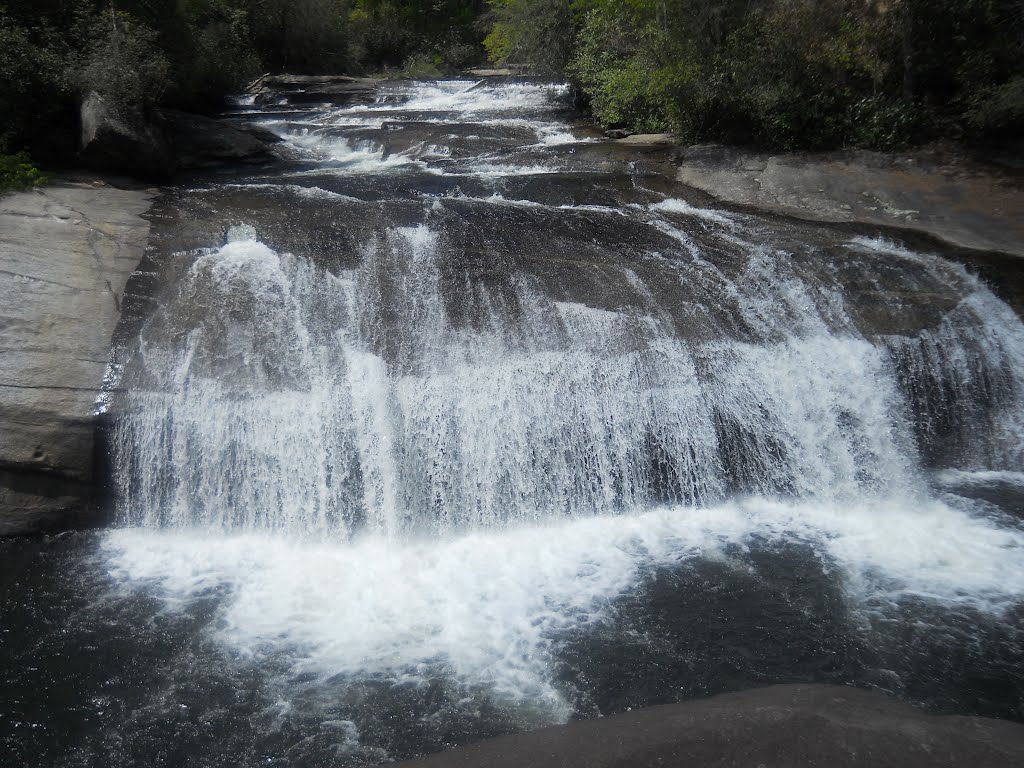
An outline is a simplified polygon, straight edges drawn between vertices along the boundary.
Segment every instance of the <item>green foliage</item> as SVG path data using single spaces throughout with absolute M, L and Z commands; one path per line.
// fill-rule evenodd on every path
M 19 147 L 30 141 L 33 134 L 59 114 L 69 89 L 64 77 L 60 56 L 53 50 L 40 43 L 37 36 L 0 13 L 0 122 L 0 150 L 4 145 Z
M 480 31 L 477 23 L 480 9 L 478 0 L 435 0 L 429 3 L 416 0 L 354 0 L 348 20 L 352 60 L 363 70 L 400 65 L 406 71 L 412 65 L 421 68 L 431 60 L 437 72 L 466 66 L 481 59 Z M 434 77 L 428 65 L 423 71 Z
M 169 84 L 170 64 L 157 46 L 157 32 L 129 15 L 112 11 L 108 14 L 102 14 L 95 20 L 96 30 L 93 36 L 94 42 L 84 54 L 73 75 L 74 84 L 83 92 L 96 91 L 120 111 L 131 111 L 158 103 Z
M 882 91 L 889 71 L 889 63 L 877 52 L 884 39 L 876 19 L 865 11 L 866 6 L 858 0 L 824 0 L 816 3 L 778 4 L 753 11 L 739 28 L 727 37 L 718 62 L 731 73 L 729 97 L 740 120 L 733 128 L 741 138 L 768 146 L 824 148 L 852 144 L 876 145 L 873 136 L 888 147 L 902 143 L 897 125 L 889 137 L 879 123 L 892 111 Z
M 1024 16 L 1020 0 L 372 0 L 6 0 L 0 12 L 0 144 L 59 159 L 74 153 L 76 95 L 91 88 L 135 115 L 157 105 L 211 111 L 248 80 L 263 71 L 312 73 L 390 71 L 409 77 L 435 77 L 479 62 L 484 53 L 497 64 L 525 67 L 540 75 L 572 78 L 599 121 L 645 131 L 673 130 L 682 141 L 726 141 L 776 147 L 898 147 L 914 139 L 948 134 L 983 142 L 1024 134 Z
M 185 0 L 179 4 L 184 30 L 181 44 L 172 47 L 175 55 L 172 61 L 172 98 L 189 102 L 183 106 L 213 106 L 226 94 L 238 89 L 261 71 L 261 63 L 252 45 L 247 11 L 224 0 Z
M 845 143 L 851 146 L 866 147 L 882 150 L 895 150 L 910 144 L 921 123 L 919 111 L 913 106 L 895 99 L 881 96 L 865 98 L 849 106 L 846 115 L 847 138 Z
M 1024 76 L 1017 76 L 1005 83 L 988 87 L 980 90 L 972 97 L 966 115 L 967 124 L 971 130 L 981 135 L 1004 136 L 1024 136 Z
M 891 149 L 938 132 L 961 131 L 978 140 L 1024 130 L 1024 17 L 1018 0 L 644 0 L 491 0 L 493 27 L 484 44 L 493 62 L 526 65 L 538 72 L 568 75 L 589 99 L 596 119 L 607 125 L 622 125 L 641 131 L 674 130 L 682 141 L 727 141 L 783 148 L 857 146 Z
M 47 179 L 32 163 L 26 151 L 13 154 L 0 154 L 0 194 L 37 187 L 46 183 Z
M 498 65 L 524 67 L 545 75 L 560 75 L 564 70 L 571 55 L 576 25 L 572 0 L 488 0 L 493 21 L 491 30 L 483 42 L 489 59 Z
M 427 53 L 421 53 L 410 56 L 404 63 L 401 70 L 401 77 L 408 79 L 428 80 L 441 78 L 443 74 L 441 70 L 442 60 L 439 55 L 431 55 Z
M 248 19 L 255 50 L 267 70 L 303 73 L 328 73 L 345 71 L 352 67 L 349 16 L 354 0 L 251 0 L 248 4 Z
M 576 43 L 567 70 L 591 99 L 595 115 L 605 124 L 621 124 L 640 131 L 675 131 L 681 135 L 697 137 L 706 133 L 708 123 L 720 118 L 722 105 L 715 102 L 723 89 L 715 86 L 714 47 L 735 14 L 735 0 L 716 3 L 698 3 L 693 0 L 576 0 L 572 6 L 579 19 Z

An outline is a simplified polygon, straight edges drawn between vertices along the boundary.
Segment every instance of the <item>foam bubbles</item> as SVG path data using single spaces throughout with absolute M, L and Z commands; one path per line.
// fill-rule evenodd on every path
M 736 225 L 734 217 L 724 212 L 696 207 L 683 200 L 674 198 L 669 198 L 649 206 L 652 211 L 671 213 L 695 217 L 713 223 L 728 227 Z
M 853 608 L 883 605 L 907 595 L 998 613 L 1024 593 L 1024 532 L 1005 529 L 938 502 L 891 500 L 841 506 L 754 499 L 710 508 L 665 508 L 634 516 L 614 516 L 476 532 L 441 541 L 370 536 L 350 543 L 317 542 L 265 535 L 213 535 L 204 531 L 119 530 L 108 533 L 105 546 L 111 572 L 125 587 L 150 589 L 172 607 L 217 589 L 229 589 L 218 639 L 239 654 L 252 657 L 285 653 L 294 670 L 323 677 L 369 675 L 409 681 L 445 671 L 466 686 L 485 686 L 505 701 L 534 701 L 560 720 L 571 714 L 554 677 L 551 653 L 561 634 L 607 620 L 609 602 L 629 591 L 651 569 L 703 557 L 726 559 L 729 547 L 791 541 L 803 541 L 840 572 Z
M 979 471 L 951 470 L 944 470 L 935 474 L 934 479 L 937 484 L 944 487 L 983 486 L 997 484 L 1004 484 L 1024 488 L 1024 472 L 1016 471 L 985 470 Z

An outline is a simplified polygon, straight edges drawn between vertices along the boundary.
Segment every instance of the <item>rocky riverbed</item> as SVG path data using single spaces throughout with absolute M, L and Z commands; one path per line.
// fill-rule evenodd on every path
M 780 685 L 676 704 L 667 705 L 490 740 L 399 764 L 399 768 L 638 768 L 673 766 L 700 766 L 704 768 L 743 766 L 827 766 L 831 768 L 957 768 L 968 765 L 1008 768 L 1024 762 L 1024 726 L 985 718 L 930 715 L 875 691 L 823 685 Z
M 141 259 L 150 227 L 141 216 L 157 193 L 154 188 L 119 188 L 93 177 L 9 196 L 0 201 L 0 289 L 3 293 L 5 321 L 0 336 L 5 356 L 0 413 L 4 428 L 0 444 L 0 536 L 78 524 L 82 499 L 90 499 L 95 489 L 93 407 L 109 352 L 110 338 L 120 312 L 120 297 L 124 284 Z M 632 155 L 686 186 L 740 208 L 845 226 L 879 228 L 936 238 L 961 248 L 960 259 L 977 272 L 1019 313 L 1024 306 L 1024 195 L 1019 173 L 967 161 L 959 153 L 924 151 L 904 155 L 863 152 L 768 154 L 721 146 L 673 148 L 670 136 L 662 134 L 606 140 L 584 147 L 589 154 L 622 158 Z M 370 100 L 375 82 L 362 79 L 283 76 L 256 81 L 255 99 L 265 99 L 277 94 L 320 100 Z M 245 124 L 235 118 L 220 131 L 234 137 Z M 579 132 L 595 136 L 597 132 L 583 124 Z M 179 164 L 196 166 L 192 153 Z M 221 152 L 218 163 L 231 158 Z
M 83 501 L 94 494 L 94 403 L 108 358 L 111 333 L 119 317 L 121 291 L 143 255 L 150 225 L 141 217 L 157 193 L 154 188 L 119 188 L 94 177 L 85 180 L 60 182 L 41 190 L 8 196 L 0 202 L 0 290 L 6 299 L 0 339 L 5 357 L 0 414 L 4 427 L 0 445 L 0 536 L 78 524 Z M 740 208 L 845 226 L 878 228 L 937 238 L 962 249 L 958 257 L 978 273 L 1019 313 L 1024 306 L 1024 193 L 1019 173 L 971 162 L 954 152 L 922 151 L 904 155 L 858 152 L 770 154 L 719 146 L 674 148 L 668 134 L 604 140 L 583 148 L 595 157 L 636 157 L 684 185 Z M 363 79 L 280 76 L 256 81 L 255 99 L 294 97 L 317 101 L 371 101 L 376 82 Z M 246 137 L 239 126 L 262 137 L 237 119 L 224 123 L 221 133 Z M 190 153 L 178 165 L 202 165 Z M 598 135 L 584 124 L 577 127 L 582 135 Z M 218 163 L 235 156 L 219 152 Z
M 994 212 L 943 203 L 963 180 L 925 172 L 918 217 L 960 224 L 957 237 L 913 225 L 898 193 L 908 179 L 872 164 L 768 174 L 746 159 L 734 173 L 772 179 L 772 199 L 728 197 L 711 181 L 732 176 L 709 158 L 698 174 L 663 136 L 604 140 L 544 88 L 390 84 L 380 99 L 344 78 L 323 86 L 296 77 L 240 102 L 234 121 L 260 120 L 279 135 L 275 160 L 183 180 L 150 209 L 156 189 L 118 189 L 95 180 L 70 182 L 0 200 L 3 371 L 1 536 L 88 523 L 99 477 L 96 402 L 117 320 L 126 376 L 107 388 L 118 423 L 123 528 L 0 541 L 0 684 L 9 696 L 0 741 L 19 765 L 136 765 L 162 753 L 183 764 L 364 766 L 469 744 L 413 765 L 655 765 L 659 764 L 1018 765 L 1022 726 L 973 716 L 1020 718 L 1020 463 L 1009 454 L 1019 414 L 1019 319 L 951 259 L 974 265 L 1011 304 L 1021 274 L 1012 183 Z M 811 172 L 828 175 L 815 216 L 801 208 Z M 810 680 L 882 688 L 905 700 L 843 686 L 753 687 Z M 868 189 L 892 211 L 841 202 Z M 596 718 L 490 742 L 484 739 L 582 718 Z M 907 702 L 973 717 L 925 716 Z

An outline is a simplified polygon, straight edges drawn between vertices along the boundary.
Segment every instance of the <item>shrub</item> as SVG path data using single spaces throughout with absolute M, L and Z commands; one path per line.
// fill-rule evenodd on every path
M 247 13 L 221 0 L 193 0 L 185 5 L 183 40 L 172 48 L 173 91 L 170 99 L 182 107 L 215 108 L 226 94 L 238 90 L 260 72 L 261 63 L 252 46 Z
M 623 125 L 639 131 L 659 131 L 669 128 L 674 110 L 673 88 L 681 62 L 669 63 L 668 40 L 647 15 L 623 2 L 607 2 L 590 8 L 581 20 L 575 51 L 567 70 L 589 98 L 594 116 L 604 125 Z
M 47 179 L 32 163 L 26 151 L 13 154 L 0 154 L 0 194 L 36 187 L 46 183 Z
M 984 137 L 1020 136 L 1024 134 L 1024 74 L 1000 85 L 995 85 L 981 89 L 970 100 L 966 116 L 966 122 L 974 134 Z
M 0 147 L 21 147 L 40 134 L 46 135 L 62 110 L 68 97 L 68 88 L 63 76 L 63 67 L 59 56 L 49 49 L 34 42 L 28 31 L 0 14 L 0 122 Z
M 573 14 L 573 0 L 489 0 L 493 25 L 483 42 L 489 60 L 498 65 L 523 66 L 543 75 L 559 76 L 563 73 L 572 54 L 577 16 Z
M 442 75 L 441 68 L 442 62 L 440 55 L 431 55 L 427 53 L 418 53 L 407 58 L 402 67 L 401 74 L 403 78 L 412 79 L 439 79 Z
M 76 86 L 83 91 L 96 91 L 119 110 L 131 112 L 158 103 L 170 85 L 170 63 L 157 44 L 158 35 L 154 30 L 125 13 L 111 13 L 98 16 L 95 22 L 94 42 L 82 56 L 72 76 Z
M 876 96 L 862 99 L 851 106 L 848 113 L 850 128 L 848 144 L 879 150 L 893 150 L 904 147 L 910 143 L 920 123 L 920 118 L 917 111 L 913 106 L 891 98 Z

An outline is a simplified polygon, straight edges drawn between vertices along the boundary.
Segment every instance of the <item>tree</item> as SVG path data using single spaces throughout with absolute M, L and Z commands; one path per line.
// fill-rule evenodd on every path
M 489 58 L 497 64 L 527 67 L 537 73 L 550 76 L 562 76 L 572 54 L 578 15 L 574 10 L 572 0 L 490 0 L 489 6 L 494 25 L 484 42 Z

